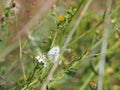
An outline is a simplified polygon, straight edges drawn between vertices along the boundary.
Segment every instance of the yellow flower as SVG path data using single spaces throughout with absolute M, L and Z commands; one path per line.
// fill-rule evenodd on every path
M 59 18 L 58 18 L 60 22 L 63 22 L 65 20 L 64 16 L 59 16 Z

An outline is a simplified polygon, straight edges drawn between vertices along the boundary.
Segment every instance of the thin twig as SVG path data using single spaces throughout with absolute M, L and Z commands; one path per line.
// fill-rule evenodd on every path
M 85 6 L 83 10 L 79 16 L 79 17 L 75 25 L 68 36 L 66 40 L 66 41 L 63 46 L 63 49 L 64 51 L 70 41 L 72 37 L 80 23 L 85 13 L 89 6 L 92 1 L 93 0 L 89 0 Z
M 101 50 L 101 53 L 99 65 L 99 76 L 98 85 L 98 89 L 96 90 L 103 90 L 103 84 L 104 70 L 105 66 L 106 54 L 108 41 L 109 31 L 108 32 L 110 21 L 110 12 L 111 8 L 112 0 L 107 0 L 106 5 L 107 3 L 107 9 L 106 13 L 107 19 L 106 17 L 104 27 L 103 38 Z
M 26 77 L 24 64 L 22 60 L 22 49 L 21 42 L 21 38 L 19 36 L 19 44 L 20 54 L 20 58 L 21 66 L 24 78 L 25 84 L 26 82 Z
M 20 61 L 23 74 L 25 83 L 26 83 L 26 77 L 24 64 L 22 60 L 22 49 L 21 38 L 22 37 L 18 36 L 19 43 L 19 47 L 20 55 L 19 53 L 20 57 Z M 18 31 L 19 33 L 18 29 L 17 20 L 18 22 L 16 13 L 15 11 L 16 23 L 17 32 L 19 35 Z
M 89 6 L 92 1 L 93 0 L 89 0 L 85 6 L 83 10 L 79 16 L 78 20 L 73 28 L 67 38 L 65 43 L 64 44 L 62 49 L 61 52 L 65 52 L 64 51 L 71 39 L 77 28 L 85 13 Z M 49 85 L 50 80 L 52 80 L 53 76 L 54 73 L 57 68 L 57 67 L 59 63 L 59 57 L 57 61 L 55 64 L 54 64 L 47 78 L 46 79 L 46 80 L 43 84 L 40 90 L 46 90 L 48 83 Z
M 81 86 L 79 90 L 85 90 L 87 86 L 90 81 L 94 76 L 95 75 L 92 71 L 89 76 L 90 77 L 87 77 L 85 82 L 82 86 L 82 88 Z M 120 41 L 119 43 L 120 40 L 114 44 L 110 49 L 108 49 L 107 53 L 108 55 L 112 55 L 114 53 L 111 53 L 112 50 L 116 50 L 114 49 L 120 45 Z M 95 67 L 96 71 L 98 69 L 99 65 L 98 63 Z M 95 45 L 95 47 L 96 47 L 96 46 Z

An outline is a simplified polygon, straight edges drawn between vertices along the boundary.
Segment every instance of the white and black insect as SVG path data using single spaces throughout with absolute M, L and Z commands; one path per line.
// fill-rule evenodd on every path
M 59 56 L 60 50 L 59 46 L 56 46 L 51 49 L 50 50 L 47 55 L 48 55 L 48 57 L 51 61 L 56 62 Z

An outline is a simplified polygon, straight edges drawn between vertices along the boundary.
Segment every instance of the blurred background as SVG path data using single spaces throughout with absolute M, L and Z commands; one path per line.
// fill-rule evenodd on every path
M 109 15 L 106 15 L 107 7 L 107 0 L 91 0 L 91 2 L 84 14 L 81 14 L 89 1 L 90 0 L 0 0 L 0 90 L 22 90 L 26 82 L 27 78 L 34 69 L 35 56 L 42 52 L 46 55 L 49 50 L 52 43 L 52 39 L 51 39 L 54 35 L 56 27 L 55 18 L 58 20 L 59 16 L 66 16 L 66 11 L 72 8 L 76 8 L 76 13 L 71 17 L 71 21 L 61 33 L 65 31 L 65 36 L 66 37 L 62 38 L 62 34 L 59 34 L 56 40 L 57 45 L 60 39 L 63 42 L 64 42 L 71 31 L 75 25 L 81 15 L 83 15 L 79 24 L 77 27 L 75 32 L 71 40 L 68 44 L 64 52 L 60 58 L 62 62 L 57 68 L 54 74 L 53 79 L 48 86 L 48 90 L 97 90 L 98 74 L 98 64 L 100 60 L 101 50 L 101 44 L 103 36 L 104 30 L 106 26 L 105 20 L 108 18 L 109 20 L 109 25 L 107 25 L 108 32 L 109 36 L 107 41 L 108 45 L 106 54 L 106 58 L 104 76 L 103 86 L 104 90 L 120 90 L 120 49 L 120 0 L 111 0 L 112 3 Z M 49 73 L 43 78 L 41 80 L 38 73 L 35 77 L 39 77 L 40 81 L 39 80 L 28 89 L 31 90 L 41 90 L 39 89 L 44 82 Z M 51 13 L 54 8 L 55 8 L 56 17 L 52 16 Z M 62 42 L 59 44 L 60 48 L 64 47 Z M 40 76 L 42 73 L 40 71 Z

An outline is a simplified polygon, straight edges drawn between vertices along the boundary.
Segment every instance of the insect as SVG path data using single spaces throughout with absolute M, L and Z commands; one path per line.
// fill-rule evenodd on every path
M 59 46 L 56 46 L 51 49 L 50 50 L 47 55 L 48 55 L 48 57 L 51 61 L 56 62 L 59 56 L 60 49 Z

